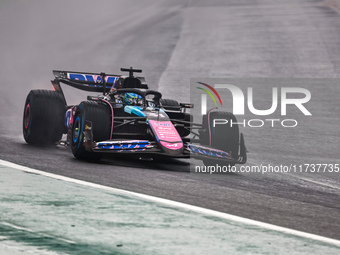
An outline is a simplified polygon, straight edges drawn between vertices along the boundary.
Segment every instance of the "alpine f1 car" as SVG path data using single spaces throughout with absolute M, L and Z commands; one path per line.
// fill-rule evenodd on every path
M 51 81 L 54 90 L 33 90 L 29 92 L 26 100 L 23 117 L 23 133 L 25 141 L 29 144 L 38 145 L 63 144 L 71 147 L 73 155 L 78 159 L 98 159 L 105 153 L 143 155 L 149 157 L 156 155 L 178 158 L 187 158 L 192 157 L 203 160 L 206 165 L 216 161 L 223 162 L 227 165 L 242 164 L 246 162 L 246 149 L 243 136 L 239 131 L 238 126 L 219 125 L 213 128 L 212 124 L 214 119 L 225 119 L 237 122 L 234 115 L 227 112 L 211 111 L 202 118 L 202 123 L 192 123 L 192 116 L 187 112 L 187 108 L 192 108 L 193 104 L 180 103 L 170 99 L 163 99 L 160 92 L 149 89 L 143 77 L 134 77 L 134 73 L 139 73 L 143 70 L 130 68 L 131 69 L 121 68 L 121 71 L 129 72 L 128 76 L 99 73 L 85 73 L 66 71 L 53 71 L 55 79 Z M 77 105 L 67 105 L 61 83 L 86 91 L 101 93 L 97 96 L 88 96 L 86 100 Z M 61 140 L 64 134 L 67 139 Z

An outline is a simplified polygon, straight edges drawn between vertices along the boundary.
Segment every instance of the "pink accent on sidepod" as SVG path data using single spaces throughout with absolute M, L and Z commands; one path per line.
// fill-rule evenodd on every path
M 172 121 L 163 121 L 149 120 L 149 122 L 156 134 L 162 145 L 167 148 L 173 150 L 178 150 L 182 148 L 183 146 L 182 140 L 178 133 L 176 129 L 171 122 Z

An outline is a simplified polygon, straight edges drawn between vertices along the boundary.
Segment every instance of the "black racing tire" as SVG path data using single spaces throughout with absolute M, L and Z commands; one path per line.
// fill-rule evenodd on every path
M 160 99 L 160 103 L 161 105 L 165 110 L 180 111 L 180 103 L 179 105 L 178 101 L 170 99 Z
M 178 102 L 178 101 L 170 99 L 160 99 L 160 103 L 162 107 L 166 110 L 172 111 L 176 111 L 180 112 L 181 108 L 179 103 Z M 186 121 L 191 122 L 193 118 L 191 114 L 187 113 L 181 113 L 182 117 L 180 118 L 179 118 L 177 113 L 168 113 L 169 117 Z M 176 129 L 181 137 L 185 137 L 189 135 L 190 133 L 190 124 L 185 124 L 185 127 L 176 127 Z
M 102 154 L 95 152 L 91 152 L 86 150 L 83 144 L 84 136 L 85 121 L 92 121 L 92 126 L 93 140 L 97 142 L 110 139 L 111 131 L 111 111 L 107 105 L 103 103 L 99 102 L 91 101 L 83 101 L 77 108 L 77 109 L 72 127 L 71 138 L 71 147 L 73 155 L 78 159 L 85 160 L 98 160 L 101 158 Z
M 185 137 L 189 135 L 191 133 L 190 130 L 190 124 L 184 124 L 184 127 L 176 127 L 176 129 L 181 137 Z M 193 119 L 193 116 L 191 114 L 187 113 L 182 113 L 184 114 L 184 118 L 183 121 L 189 122 L 191 123 Z
M 65 132 L 64 119 L 66 108 L 63 96 L 58 92 L 47 90 L 31 90 L 26 99 L 23 117 L 23 134 L 25 141 L 29 144 L 43 146 L 52 145 L 57 143 Z
M 239 145 L 240 137 L 239 128 L 237 124 L 230 125 L 231 121 L 234 123 L 238 123 L 236 117 L 230 112 L 215 111 L 203 116 L 203 127 L 205 131 L 202 135 L 201 140 L 201 144 L 205 145 L 231 153 L 231 155 L 234 159 L 238 159 L 239 149 Z M 218 163 L 220 164 L 221 161 L 210 159 L 204 159 L 203 161 L 206 166 L 216 165 Z M 217 126 L 213 127 L 213 119 L 221 119 L 229 121 L 227 124 L 215 125 Z M 234 166 L 234 163 L 230 163 L 226 166 Z M 211 132 L 211 144 L 210 141 L 210 136 L 209 132 Z M 208 130 L 210 125 L 210 131 Z

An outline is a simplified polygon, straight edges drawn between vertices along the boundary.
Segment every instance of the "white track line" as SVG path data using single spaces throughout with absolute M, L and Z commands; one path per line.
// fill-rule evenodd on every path
M 71 178 L 42 171 L 23 166 L 6 161 L 0 159 L 0 165 L 11 168 L 52 178 L 86 186 L 109 191 L 120 194 L 134 197 L 170 206 L 208 215 L 244 224 L 251 225 L 270 230 L 281 232 L 287 234 L 309 239 L 333 245 L 340 247 L 340 240 L 333 239 L 317 235 L 295 230 L 274 225 L 233 215 L 216 211 L 187 204 L 170 200 L 152 196 L 138 193 L 92 183 Z

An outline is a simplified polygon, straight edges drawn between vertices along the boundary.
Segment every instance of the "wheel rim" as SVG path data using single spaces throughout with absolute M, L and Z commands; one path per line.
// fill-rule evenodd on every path
M 75 123 L 74 121 L 73 130 L 73 140 L 75 144 L 78 140 L 80 132 L 80 120 L 79 115 L 76 119 Z
M 30 112 L 30 104 L 27 104 L 26 109 L 25 107 L 24 121 L 24 125 L 25 129 L 28 129 L 29 126 L 31 113 Z

